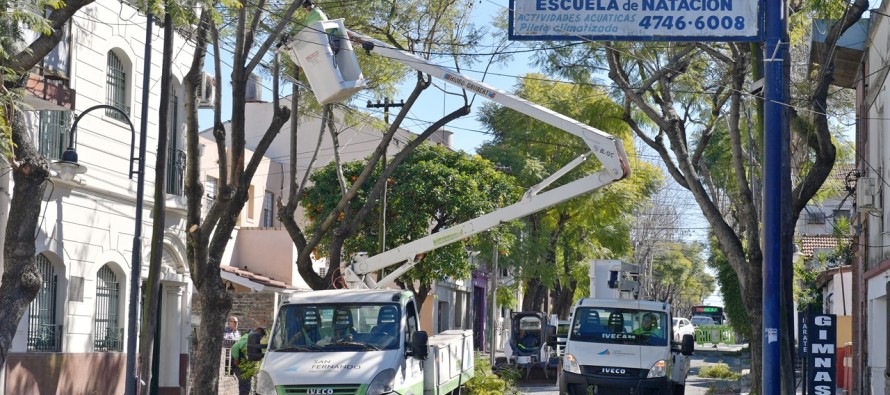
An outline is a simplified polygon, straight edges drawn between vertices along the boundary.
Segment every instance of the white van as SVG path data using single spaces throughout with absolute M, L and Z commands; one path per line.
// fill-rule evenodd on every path
M 268 346 L 257 380 L 257 393 L 264 395 L 283 394 L 336 394 L 379 395 L 395 392 L 406 394 L 443 394 L 454 391 L 473 377 L 474 367 L 471 330 L 449 330 L 430 338 L 420 329 L 415 297 L 410 291 L 392 290 L 330 290 L 295 293 L 278 310 L 270 335 Z M 424 362 L 428 355 L 433 361 Z
M 683 394 L 693 348 L 693 336 L 685 335 L 681 343 L 673 342 L 670 304 L 648 301 L 585 298 L 578 301 L 574 308 L 558 379 L 560 392 L 564 394 L 636 394 L 659 395 Z

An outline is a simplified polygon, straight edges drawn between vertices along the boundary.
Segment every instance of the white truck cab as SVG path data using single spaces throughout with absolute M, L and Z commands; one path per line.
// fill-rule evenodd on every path
M 660 302 L 625 299 L 605 299 L 585 298 L 578 301 L 574 308 L 558 380 L 561 394 L 584 394 L 591 393 L 604 395 L 613 394 L 641 394 L 662 395 L 683 393 L 693 347 L 692 336 L 685 336 L 682 343 L 672 342 L 672 330 L 670 305 Z
M 375 395 L 393 393 L 421 395 L 425 393 L 425 379 L 439 378 L 439 382 L 427 384 L 429 393 L 434 394 L 450 392 L 473 376 L 472 331 L 449 331 L 431 341 L 420 328 L 414 295 L 408 291 L 381 289 L 377 290 L 333 290 L 295 293 L 279 309 L 270 333 L 270 338 L 257 383 L 257 394 L 344 394 Z M 437 360 L 445 362 L 446 372 L 432 362 L 423 363 L 431 352 L 448 355 L 433 355 Z

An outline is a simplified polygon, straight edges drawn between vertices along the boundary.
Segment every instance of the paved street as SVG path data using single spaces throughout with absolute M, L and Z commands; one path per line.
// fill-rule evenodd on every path
M 747 378 L 743 376 L 741 382 L 717 379 L 703 378 L 698 376 L 701 367 L 725 362 L 735 372 L 742 372 L 746 376 L 749 372 L 750 361 L 746 356 L 744 360 L 740 354 L 741 346 L 724 346 L 714 347 L 710 345 L 701 346 L 697 346 L 691 364 L 690 373 L 686 384 L 685 395 L 694 395 L 745 394 L 750 387 L 744 383 Z M 557 386 L 554 379 L 552 384 L 539 381 L 532 383 L 520 383 L 520 389 L 523 394 L 548 395 L 559 395 Z M 837 395 L 844 394 L 843 390 L 838 390 Z
M 729 365 L 733 371 L 739 372 L 744 362 L 739 356 L 740 346 L 721 346 L 717 348 L 708 346 L 697 348 L 691 364 L 690 375 L 687 379 L 686 390 L 686 395 L 725 394 L 740 394 L 741 383 L 722 380 L 702 378 L 697 376 L 701 366 L 712 365 L 723 362 Z M 552 384 L 544 383 L 540 381 L 533 383 L 520 383 L 520 389 L 523 394 L 548 395 L 558 395 L 558 389 L 554 379 Z

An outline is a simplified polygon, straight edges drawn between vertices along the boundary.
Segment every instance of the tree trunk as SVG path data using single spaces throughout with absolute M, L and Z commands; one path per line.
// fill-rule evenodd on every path
M 169 123 L 168 114 L 172 78 L 171 74 L 172 62 L 174 29 L 171 15 L 168 11 L 164 18 L 164 34 L 161 77 L 160 101 L 158 111 L 158 144 L 156 154 L 154 190 L 154 203 L 152 213 L 153 224 L 151 237 L 148 279 L 144 290 L 145 296 L 145 303 L 142 316 L 148 318 L 142 320 L 142 326 L 140 335 L 139 360 L 139 379 L 149 384 L 140 386 L 140 394 L 148 395 L 151 389 L 153 359 L 160 355 L 153 355 L 155 335 L 157 331 L 157 322 L 154 318 L 158 313 L 158 303 L 160 291 L 160 285 L 159 281 L 162 262 L 166 209 L 166 183 Z
M 4 306 L 0 311 L 0 367 L 4 366 L 18 324 L 41 288 L 43 280 L 36 267 L 35 256 L 36 252 L 35 237 L 49 173 L 46 160 L 38 153 L 30 138 L 22 112 L 15 111 L 12 121 L 12 138 L 15 145 L 14 151 L 16 158 L 12 165 L 12 172 L 14 185 L 10 206 L 4 249 L 4 270 L 0 287 L 0 306 Z
M 222 338 L 225 322 L 232 305 L 231 299 L 227 293 L 217 269 L 215 276 L 208 276 L 205 285 L 195 296 L 201 307 L 201 323 L 196 334 L 196 345 L 193 358 L 194 364 L 194 381 L 191 393 L 198 395 L 218 395 L 218 375 L 220 368 L 222 345 Z

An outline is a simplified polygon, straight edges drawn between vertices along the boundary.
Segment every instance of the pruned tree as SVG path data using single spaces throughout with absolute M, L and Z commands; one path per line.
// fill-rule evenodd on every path
M 289 108 L 279 105 L 278 72 L 277 62 L 270 67 L 273 74 L 273 114 L 252 154 L 248 155 L 246 149 L 246 90 L 250 76 L 267 58 L 301 2 L 286 4 L 260 2 L 256 3 L 227 2 L 219 6 L 223 10 L 217 15 L 212 7 L 205 8 L 200 17 L 194 37 L 196 48 L 192 64 L 184 79 L 186 123 L 186 148 L 187 162 L 184 186 L 187 199 L 187 258 L 191 275 L 201 307 L 201 323 L 196 334 L 196 345 L 193 356 L 195 363 L 194 390 L 199 394 L 216 394 L 218 390 L 219 361 L 222 348 L 222 330 L 231 305 L 231 298 L 227 293 L 220 274 L 222 256 L 236 225 L 237 219 L 249 197 L 251 181 L 265 153 L 275 137 L 292 114 Z M 228 135 L 221 121 L 220 92 L 216 90 L 213 133 L 219 160 L 219 192 L 203 218 L 202 211 L 204 192 L 200 177 L 200 153 L 198 137 L 197 93 L 208 45 L 214 44 L 216 80 L 222 81 L 219 64 L 221 38 L 217 28 L 217 21 L 233 25 L 234 45 L 231 76 L 232 96 L 231 121 Z
M 370 214 L 374 213 L 385 184 L 404 160 L 433 134 L 452 121 L 468 114 L 472 102 L 465 90 L 458 93 L 465 103 L 429 125 L 414 139 L 408 142 L 386 165 L 362 202 L 355 200 L 378 168 L 393 138 L 421 93 L 434 84 L 430 76 L 417 72 L 415 87 L 394 119 L 383 134 L 378 145 L 368 157 L 363 170 L 347 181 L 338 170 L 340 190 L 332 210 L 315 221 L 316 225 L 310 233 L 297 222 L 294 215 L 305 192 L 308 178 L 291 180 L 288 199 L 280 204 L 278 218 L 289 233 L 299 253 L 297 264 L 300 275 L 314 289 L 327 289 L 336 286 L 333 277 L 348 258 L 343 247 L 347 240 L 355 236 Z M 467 23 L 472 5 L 456 0 L 391 2 L 385 5 L 373 4 L 359 10 L 341 10 L 352 18 L 346 18 L 350 29 L 374 36 L 398 48 L 428 59 L 442 56 L 435 54 L 452 51 L 455 68 L 459 66 L 459 53 L 471 50 L 476 31 Z M 407 68 L 381 58 L 380 65 L 363 70 L 378 94 L 385 94 L 392 89 L 393 75 L 408 76 Z M 323 125 L 318 134 L 331 133 L 336 153 L 343 148 L 338 142 L 333 107 L 329 105 L 322 111 Z M 323 277 L 313 270 L 311 258 L 314 250 L 328 259 L 328 269 Z M 291 172 L 296 173 L 296 139 L 292 137 Z M 317 251 L 321 241 L 327 237 L 331 240 L 326 251 Z M 315 163 L 320 144 L 315 147 L 311 162 Z M 335 154 L 335 167 L 342 168 L 339 155 Z

